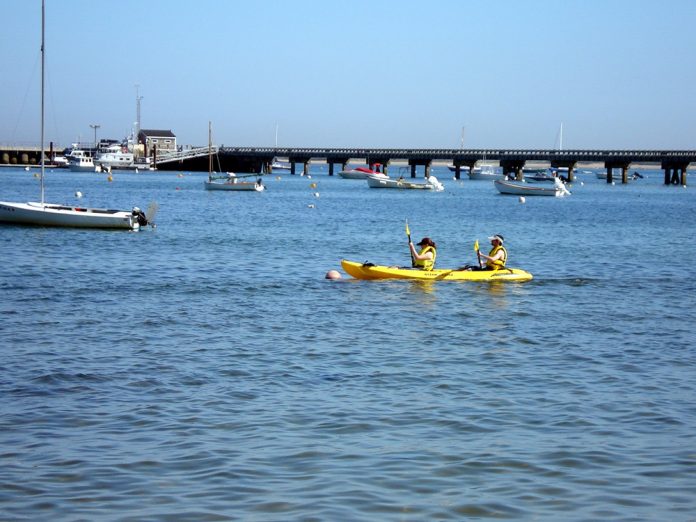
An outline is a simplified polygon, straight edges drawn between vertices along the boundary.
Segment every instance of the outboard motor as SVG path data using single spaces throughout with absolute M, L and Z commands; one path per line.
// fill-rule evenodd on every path
M 147 218 L 144 212 L 138 207 L 134 207 L 132 210 L 132 214 L 137 220 L 138 224 L 142 227 L 147 226 L 148 222 Z

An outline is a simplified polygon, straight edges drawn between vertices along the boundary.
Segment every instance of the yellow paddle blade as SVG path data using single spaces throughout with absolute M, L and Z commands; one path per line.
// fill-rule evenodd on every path
M 406 220 L 405 226 L 405 230 L 407 235 L 410 235 L 410 230 L 408 225 L 408 221 Z
M 479 250 L 479 243 L 477 239 L 474 244 L 474 249 L 477 253 Z

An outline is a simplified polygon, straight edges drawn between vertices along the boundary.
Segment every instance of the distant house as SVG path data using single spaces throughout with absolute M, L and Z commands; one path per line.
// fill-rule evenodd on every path
M 141 129 L 138 135 L 138 143 L 144 145 L 144 155 L 148 157 L 152 156 L 154 147 L 156 147 L 157 153 L 177 151 L 176 137 L 171 130 L 155 130 Z

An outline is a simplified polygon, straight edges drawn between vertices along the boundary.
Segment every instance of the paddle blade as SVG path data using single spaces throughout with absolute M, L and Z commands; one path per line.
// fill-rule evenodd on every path
M 405 227 L 405 231 L 408 237 L 409 235 L 410 237 L 410 230 L 408 225 L 408 221 L 406 219 Z
M 479 243 L 477 239 L 474 244 L 474 251 L 478 252 L 479 250 Z

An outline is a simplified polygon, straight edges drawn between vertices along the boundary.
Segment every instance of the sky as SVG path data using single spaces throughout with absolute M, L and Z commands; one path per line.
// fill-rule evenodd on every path
M 130 133 L 136 120 L 136 89 L 141 98 L 141 128 L 173 130 L 180 145 L 207 145 L 208 121 L 212 122 L 215 144 L 226 146 L 440 148 L 585 149 L 696 149 L 696 0 L 371 0 L 122 0 L 113 3 L 90 0 L 46 0 L 46 140 L 65 146 L 76 141 L 93 142 L 95 124 L 98 138 L 122 139 Z M 0 144 L 39 144 L 41 0 L 0 0 L 2 23 L 0 34 Z

